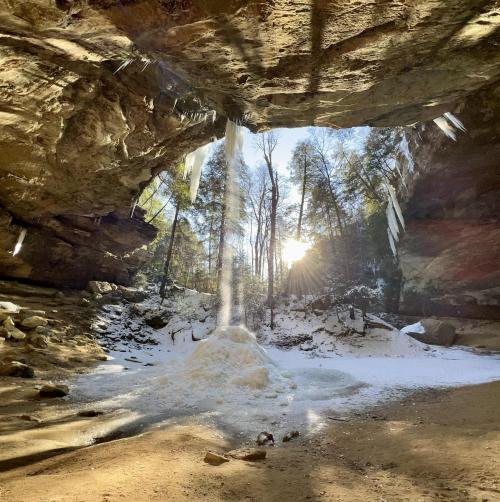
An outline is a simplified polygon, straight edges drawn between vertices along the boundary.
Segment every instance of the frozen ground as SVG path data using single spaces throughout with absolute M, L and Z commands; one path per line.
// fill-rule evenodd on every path
M 369 330 L 366 335 L 334 336 L 327 324 L 332 321 L 326 318 L 289 320 L 295 326 L 281 326 L 280 336 L 307 331 L 313 334 L 307 342 L 286 350 L 270 344 L 274 340 L 268 335 L 263 337 L 266 345 L 260 346 L 253 335 L 243 328 L 220 329 L 202 341 L 193 341 L 191 329 L 180 330 L 172 341 L 170 324 L 180 322 L 176 316 L 163 331 L 159 344 L 134 350 L 131 346 L 110 352 L 112 359 L 100 365 L 94 373 L 81 376 L 72 382 L 71 396 L 88 407 L 118 415 L 123 428 L 141 428 L 148 425 L 188 419 L 213 424 L 231 435 L 251 437 L 266 429 L 278 436 L 293 429 L 299 429 L 303 433 L 316 431 L 326 424 L 329 416 L 341 416 L 381 401 L 399 397 L 410 390 L 475 384 L 500 379 L 500 357 L 479 355 L 460 348 L 445 349 L 427 346 L 396 330 L 377 328 Z M 203 331 L 212 323 L 205 321 Z M 202 327 L 195 330 L 199 336 Z

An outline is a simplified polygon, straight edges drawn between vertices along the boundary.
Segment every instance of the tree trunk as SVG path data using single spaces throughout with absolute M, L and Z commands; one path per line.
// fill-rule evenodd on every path
M 271 211 L 270 241 L 269 244 L 268 271 L 268 296 L 267 301 L 270 307 L 270 312 L 271 316 L 270 323 L 271 330 L 274 330 L 274 264 L 276 232 L 276 228 L 277 206 L 278 200 L 277 183 L 273 176 L 272 181 Z M 270 168 L 270 173 L 272 177 L 272 168 Z
M 175 211 L 174 218 L 172 225 L 171 234 L 164 267 L 164 271 L 160 288 L 160 296 L 164 299 L 165 295 L 171 259 L 174 246 L 175 234 L 178 220 L 179 208 L 179 203 L 177 203 Z
M 301 231 L 303 215 L 304 204 L 307 179 L 307 167 L 306 156 L 304 153 L 303 162 L 303 177 L 302 190 L 300 207 L 299 214 L 297 229 L 296 238 L 297 241 L 300 241 L 301 237 Z

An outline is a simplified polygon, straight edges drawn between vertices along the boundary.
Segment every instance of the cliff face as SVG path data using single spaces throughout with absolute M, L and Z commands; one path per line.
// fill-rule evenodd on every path
M 459 115 L 468 130 L 466 134 L 460 134 L 456 143 L 445 137 L 434 124 L 428 123 L 418 128 L 413 136 L 412 151 L 415 162 L 415 174 L 411 183 L 405 213 L 407 228 L 400 257 L 404 280 L 402 309 L 406 312 L 417 314 L 434 313 L 463 316 L 500 318 L 500 125 L 498 121 L 500 114 L 500 88 L 495 88 L 470 98 L 459 110 Z
M 4 0 L 0 4 L 0 275 L 66 286 L 81 286 L 89 279 L 104 279 L 127 283 L 142 258 L 137 249 L 154 238 L 155 229 L 144 222 L 139 211 L 129 219 L 130 209 L 144 184 L 160 170 L 167 169 L 184 154 L 220 135 L 226 117 L 240 120 L 253 130 L 282 126 L 324 125 L 335 127 L 407 124 L 435 117 L 500 77 L 500 56 L 498 36 L 500 13 L 495 1 L 322 1 L 164 0 Z M 22 252 L 15 256 L 11 254 L 21 227 L 28 230 Z

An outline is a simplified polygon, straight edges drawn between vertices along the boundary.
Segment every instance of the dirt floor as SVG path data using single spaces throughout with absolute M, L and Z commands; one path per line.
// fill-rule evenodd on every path
M 208 465 L 202 461 L 207 450 L 223 452 L 234 446 L 226 443 L 216 431 L 196 426 L 177 426 L 78 450 L 0 473 L 0 500 L 8 502 L 51 501 L 238 501 L 437 501 L 500 501 L 500 382 L 445 391 L 421 393 L 399 403 L 377 408 L 344 421 L 332 420 L 332 425 L 317 436 L 299 438 L 285 445 L 267 449 L 267 459 L 254 463 L 236 460 L 217 466 Z

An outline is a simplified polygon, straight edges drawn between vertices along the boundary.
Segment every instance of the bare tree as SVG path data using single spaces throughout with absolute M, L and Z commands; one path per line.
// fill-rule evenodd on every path
M 268 287 L 267 302 L 270 308 L 270 327 L 274 330 L 274 266 L 276 243 L 276 227 L 277 209 L 279 197 L 278 174 L 273 165 L 273 153 L 277 145 L 277 135 L 272 131 L 259 135 L 257 139 L 257 146 L 263 155 L 265 163 L 267 167 L 271 186 L 271 202 L 270 225 L 270 233 L 268 257 Z

